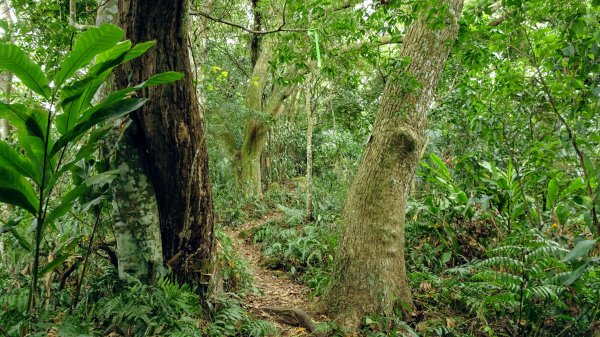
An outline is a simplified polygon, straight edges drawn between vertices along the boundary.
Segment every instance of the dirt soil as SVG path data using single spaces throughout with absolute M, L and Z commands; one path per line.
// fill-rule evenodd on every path
M 243 299 L 243 306 L 258 318 L 272 322 L 281 332 L 281 336 L 289 337 L 312 336 L 305 328 L 291 326 L 284 323 L 276 316 L 267 313 L 261 308 L 270 307 L 290 307 L 300 309 L 306 312 L 312 319 L 316 323 L 328 320 L 326 316 L 316 314 L 314 300 L 310 295 L 310 291 L 308 287 L 293 280 L 282 270 L 273 270 L 263 267 L 260 262 L 262 257 L 260 244 L 253 244 L 251 238 L 246 239 L 240 238 L 240 233 L 249 233 L 253 228 L 258 227 L 267 222 L 282 216 L 281 212 L 274 212 L 256 220 L 247 223 L 237 228 L 227 228 L 226 233 L 230 236 L 235 251 L 248 262 L 249 268 L 254 280 L 253 285 L 257 290 Z

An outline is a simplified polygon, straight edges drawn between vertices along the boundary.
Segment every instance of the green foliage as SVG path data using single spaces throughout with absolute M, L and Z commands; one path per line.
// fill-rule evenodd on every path
M 406 336 L 415 337 L 419 336 L 407 323 L 396 317 L 376 316 L 371 316 L 363 318 L 362 327 L 362 332 L 365 337 L 402 337 Z
M 32 244 L 15 230 L 6 231 L 14 234 L 24 247 L 33 246 L 33 265 L 30 297 L 28 309 L 35 313 L 39 276 L 56 268 L 69 257 L 70 249 L 58 249 L 55 259 L 49 260 L 40 268 L 40 251 L 44 236 L 44 230 L 73 207 L 75 201 L 85 194 L 89 194 L 93 187 L 107 185 L 118 172 L 114 171 L 91 177 L 63 192 L 63 197 L 56 200 L 53 196 L 69 171 L 73 170 L 98 147 L 107 129 L 90 130 L 109 120 L 124 116 L 142 106 L 147 99 L 127 98 L 128 94 L 144 87 L 172 82 L 181 78 L 181 74 L 173 73 L 160 74 L 133 88 L 128 88 L 112 94 L 96 104 L 92 104 L 92 99 L 101 85 L 115 67 L 144 53 L 152 43 L 132 48 L 130 42 L 119 42 L 125 33 L 119 28 L 111 25 L 90 28 L 79 37 L 73 48 L 65 57 L 57 68 L 44 73 L 39 65 L 34 62 L 16 45 L 0 44 L 0 69 L 10 71 L 26 86 L 41 97 L 25 104 L 0 103 L 0 118 L 8 120 L 17 131 L 18 150 L 2 140 L 0 147 L 0 202 L 22 208 L 34 218 L 35 237 Z M 77 239 L 72 239 L 71 247 L 77 244 Z M 79 144 L 80 139 L 86 139 L 85 143 Z M 96 57 L 95 64 L 88 64 Z M 53 87 L 48 86 L 52 77 Z
M 264 224 L 253 233 L 253 241 L 261 244 L 267 267 L 275 269 L 282 269 L 287 271 L 293 276 L 299 277 L 312 289 L 314 294 L 319 295 L 325 290 L 329 282 L 333 266 L 333 260 L 334 250 L 337 244 L 337 234 L 330 225 L 311 223 L 301 226 L 296 223 L 297 213 L 303 213 L 299 210 L 286 209 L 287 216 L 280 220 L 275 220 Z
M 509 316 L 514 331 L 536 331 L 544 335 L 553 335 L 559 332 L 566 326 L 571 326 L 574 332 L 576 328 L 583 332 L 590 323 L 583 323 L 590 319 L 586 312 L 592 308 L 582 309 L 582 298 L 564 282 L 573 274 L 573 267 L 560 260 L 568 251 L 556 242 L 543 238 L 541 234 L 533 232 L 522 232 L 512 237 L 504 244 L 489 252 L 490 258 L 474 264 L 476 272 L 471 279 L 476 282 L 482 282 L 492 287 L 491 293 L 483 302 L 478 310 L 487 310 L 487 315 L 495 313 Z M 582 283 L 575 288 L 593 286 L 591 284 Z M 486 308 L 495 308 L 490 312 Z
M 247 262 L 235 252 L 230 238 L 225 233 L 220 230 L 216 230 L 215 236 L 220 245 L 218 252 L 219 277 L 223 283 L 223 287 L 226 292 L 244 293 L 250 291 L 252 284 L 252 276 L 248 268 Z
M 250 318 L 248 314 L 241 306 L 240 301 L 232 297 L 218 297 L 214 302 L 209 305 L 209 312 L 211 319 L 210 323 L 204 328 L 205 332 L 210 336 L 220 337 L 223 336 L 244 336 L 255 337 L 276 336 L 278 332 L 277 328 L 267 321 L 257 320 Z
M 145 285 L 140 283 L 129 285 L 113 297 L 102 299 L 96 304 L 97 312 L 97 319 L 106 331 L 116 331 L 121 334 L 125 334 L 133 336 L 147 336 L 161 334 L 169 335 L 173 333 L 187 331 L 195 327 L 195 335 L 200 336 L 201 334 L 197 327 L 196 317 L 200 315 L 199 298 L 188 286 L 179 286 L 167 280 L 160 280 L 156 286 Z

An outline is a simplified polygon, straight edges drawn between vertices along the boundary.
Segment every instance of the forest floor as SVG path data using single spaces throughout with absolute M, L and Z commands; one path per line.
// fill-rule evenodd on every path
M 253 286 L 255 290 L 243 299 L 243 306 L 258 318 L 272 322 L 281 332 L 281 336 L 288 337 L 313 336 L 304 327 L 292 326 L 283 322 L 281 317 L 268 312 L 265 308 L 275 307 L 300 309 L 308 314 L 315 323 L 327 321 L 327 317 L 323 315 L 317 315 L 313 299 L 310 295 L 310 288 L 291 279 L 285 271 L 268 269 L 261 262 L 262 257 L 260 244 L 253 244 L 251 236 L 244 239 L 244 233 L 250 233 L 254 229 L 278 217 L 284 216 L 279 212 L 272 212 L 258 219 L 246 223 L 239 227 L 226 229 L 226 232 L 232 240 L 232 244 L 236 252 L 247 261 L 253 280 Z

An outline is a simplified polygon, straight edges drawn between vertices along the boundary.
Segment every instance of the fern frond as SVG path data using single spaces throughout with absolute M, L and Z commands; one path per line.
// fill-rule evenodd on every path
M 252 337 L 257 337 L 274 336 L 278 334 L 278 329 L 271 323 L 267 321 L 261 320 L 250 320 L 245 322 L 241 329 L 247 336 Z
M 477 266 L 482 267 L 493 267 L 516 272 L 520 273 L 523 270 L 524 266 L 523 262 L 520 261 L 513 258 L 508 257 L 504 256 L 497 256 L 495 257 L 489 258 L 478 263 L 477 262 Z
M 565 254 L 568 250 L 556 245 L 551 244 L 547 244 L 540 247 L 534 249 L 530 252 L 525 255 L 524 259 L 526 263 L 530 261 L 553 257 L 559 257 Z M 548 241 L 555 243 L 549 240 L 545 240 Z
M 551 300 L 557 303 L 561 302 L 558 296 L 564 291 L 566 290 L 565 287 L 552 285 L 541 285 L 527 288 L 524 292 L 524 296 L 526 299 L 535 298 L 539 300 Z
M 502 272 L 490 270 L 487 270 L 482 272 L 475 275 L 474 278 L 477 280 L 484 281 L 489 283 L 493 283 L 502 288 L 507 289 L 511 291 L 517 291 L 520 289 L 523 279 L 519 276 L 511 274 L 506 272 Z
M 510 257 L 517 258 L 521 256 L 525 249 L 526 254 L 528 249 L 522 246 L 512 245 L 504 245 L 506 246 L 497 247 L 490 251 L 490 255 L 499 256 L 505 256 Z

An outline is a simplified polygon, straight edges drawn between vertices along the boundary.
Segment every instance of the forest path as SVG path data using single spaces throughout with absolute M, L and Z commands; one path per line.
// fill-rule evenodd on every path
M 293 280 L 284 271 L 268 269 L 261 264 L 262 257 L 260 244 L 252 244 L 252 237 L 241 238 L 240 233 L 250 233 L 252 229 L 260 226 L 270 221 L 283 216 L 281 212 L 276 211 L 268 214 L 258 219 L 248 222 L 237 228 L 226 228 L 225 231 L 231 239 L 235 251 L 248 262 L 249 270 L 253 277 L 253 286 L 257 289 L 243 299 L 243 306 L 258 318 L 272 322 L 281 332 L 281 336 L 287 337 L 314 336 L 303 327 L 293 326 L 284 323 L 279 316 L 269 312 L 265 308 L 279 307 L 300 309 L 308 314 L 314 322 L 327 320 L 327 316 L 315 315 L 316 310 L 308 287 Z

